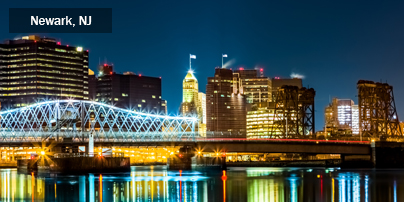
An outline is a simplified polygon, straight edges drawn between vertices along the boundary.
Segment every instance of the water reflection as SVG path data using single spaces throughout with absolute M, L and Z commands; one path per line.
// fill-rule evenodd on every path
M 334 169 L 308 169 L 286 168 L 237 168 L 226 171 L 197 172 L 187 171 L 171 171 L 155 168 L 149 168 L 140 170 L 134 168 L 131 173 L 109 174 L 67 175 L 20 173 L 13 169 L 0 169 L 0 201 L 69 201 L 92 202 L 112 201 L 116 202 L 141 201 L 181 202 L 186 201 L 194 202 L 201 201 L 205 202 L 210 201 L 254 201 L 277 202 L 317 201 L 344 202 L 352 201 L 356 202 L 363 201 L 404 201 L 404 172 L 400 170 L 353 170 L 349 171 Z

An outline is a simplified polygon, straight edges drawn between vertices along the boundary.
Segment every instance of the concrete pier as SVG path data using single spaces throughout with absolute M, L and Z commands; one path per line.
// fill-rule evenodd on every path
M 37 158 L 39 159 L 28 159 L 18 160 L 17 165 L 18 170 L 31 172 L 35 171 L 44 172 L 50 172 L 73 173 L 86 173 L 109 172 L 123 172 L 130 171 L 130 161 L 128 157 L 107 157 L 99 156 L 97 157 L 73 157 L 45 159 Z

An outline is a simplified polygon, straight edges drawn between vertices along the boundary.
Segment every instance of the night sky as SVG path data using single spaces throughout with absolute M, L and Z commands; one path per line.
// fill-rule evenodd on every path
M 221 53 L 228 53 L 227 61 L 233 60 L 232 69 L 242 67 L 246 68 L 263 67 L 266 76 L 273 77 L 278 76 L 287 78 L 293 73 L 304 75 L 303 85 L 316 89 L 315 107 L 316 111 L 316 130 L 321 130 L 324 125 L 324 108 L 332 97 L 349 98 L 357 102 L 356 82 L 361 79 L 387 82 L 394 86 L 395 99 L 400 118 L 404 120 L 404 96 L 402 92 L 404 55 L 404 1 L 399 1 L 378 3 L 369 1 L 295 1 L 180 1 L 104 1 L 100 0 L 88 1 L 2 1 L 0 8 L 0 25 L 1 29 L 0 40 L 10 39 L 28 34 L 8 34 L 8 8 L 113 8 L 113 34 L 39 34 L 43 36 L 61 39 L 62 43 L 74 46 L 82 46 L 90 51 L 90 68 L 95 70 L 101 58 L 102 63 L 106 60 L 114 65 L 116 72 L 131 71 L 149 76 L 162 77 L 163 85 L 163 99 L 168 100 L 168 113 L 177 113 L 182 99 L 182 81 L 189 67 L 189 53 L 195 54 L 198 58 L 192 62 L 201 92 L 206 90 L 207 77 L 213 76 L 215 67 L 221 65 Z

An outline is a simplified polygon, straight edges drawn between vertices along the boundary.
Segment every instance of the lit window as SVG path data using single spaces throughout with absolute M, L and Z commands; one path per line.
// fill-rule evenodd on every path
M 142 105 L 140 104 L 138 104 L 138 107 L 142 107 Z
M 142 100 L 143 103 L 146 103 L 146 100 Z
M 228 109 L 230 109 L 230 106 L 227 106 Z
M 118 98 L 114 98 L 115 101 L 118 101 Z
M 156 98 L 156 96 L 154 95 L 152 95 L 152 98 Z

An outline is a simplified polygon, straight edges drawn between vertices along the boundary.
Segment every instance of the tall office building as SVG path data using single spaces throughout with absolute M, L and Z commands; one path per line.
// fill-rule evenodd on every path
M 74 47 L 67 45 L 63 45 L 54 39 L 48 38 L 42 38 L 38 36 L 31 35 L 14 40 L 6 40 L 0 47 L 0 101 L 2 105 L 2 109 L 12 108 L 25 106 L 40 101 L 55 99 L 88 99 L 89 94 L 88 83 L 88 64 L 89 58 L 88 51 L 84 51 L 82 47 Z
M 127 72 L 123 74 L 118 74 L 113 71 L 113 65 L 104 64 L 99 66 L 99 70 L 96 87 L 96 101 L 114 105 L 118 107 L 139 111 L 146 111 L 154 113 L 166 113 L 166 102 L 161 97 L 161 78 L 150 77 L 141 75 L 137 75 L 131 72 Z
M 198 82 L 195 76 L 194 75 L 192 70 L 189 70 L 183 81 L 183 100 L 181 106 L 181 114 L 185 115 L 196 114 L 198 113 L 198 106 L 199 108 L 198 101 Z
M 197 127 L 198 131 L 201 136 L 206 136 L 206 96 L 204 93 L 198 92 L 198 81 L 194 75 L 192 70 L 189 70 L 183 81 L 183 101 L 181 105 L 181 114 L 186 116 L 188 115 L 193 116 L 197 116 L 199 121 Z
M 271 80 L 267 77 L 263 77 L 263 71 L 262 67 L 259 71 L 254 69 L 249 69 L 247 70 L 243 68 L 239 68 L 233 72 L 233 85 L 238 87 L 240 92 L 245 95 L 246 98 L 248 103 L 272 102 L 272 90 Z
M 87 70 L 89 70 L 88 77 L 89 96 L 89 100 L 94 101 L 95 101 L 96 97 L 96 92 L 97 78 L 94 72 L 90 69 Z
M 349 135 L 353 134 L 355 135 L 359 134 L 359 110 L 357 105 L 354 105 L 354 101 L 349 99 L 343 99 L 333 98 L 332 103 L 325 108 L 325 130 L 326 134 L 332 136 L 345 135 Z
M 215 68 L 215 77 L 209 77 L 206 92 L 206 103 L 207 111 L 206 115 L 207 119 L 207 132 L 219 132 L 228 134 L 245 136 L 246 132 L 246 100 L 244 96 L 240 91 L 240 88 L 233 83 L 233 79 L 234 79 L 232 70 L 220 68 Z

